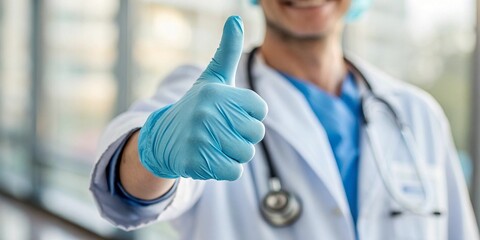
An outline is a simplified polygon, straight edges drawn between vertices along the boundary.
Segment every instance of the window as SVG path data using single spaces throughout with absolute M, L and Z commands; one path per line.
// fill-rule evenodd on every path
M 31 188 L 31 155 L 29 154 L 30 144 L 29 137 L 31 124 L 29 116 L 31 112 L 30 103 L 30 76 L 31 72 L 27 70 L 31 67 L 29 60 L 30 52 L 30 20 L 29 16 L 30 6 L 29 1 L 25 0 L 20 0 L 16 1 L 2 1 L 0 4 L 0 154 L 0 186 L 7 188 L 16 195 L 23 196 L 30 194 Z
M 117 89 L 116 81 L 113 73 L 117 55 L 117 26 L 115 20 L 118 9 L 118 1 L 113 0 L 97 1 L 93 0 L 79 1 L 45 0 L 43 7 L 43 74 L 41 82 L 41 93 L 38 113 L 39 143 L 42 153 L 38 158 L 42 183 L 40 199 L 45 206 L 53 211 L 88 227 L 102 232 L 107 224 L 99 218 L 88 189 L 91 170 L 95 161 L 95 153 L 100 135 L 104 127 L 114 113 Z
M 470 101 L 473 75 L 472 64 L 475 42 L 475 2 L 447 0 L 435 1 L 398 1 L 376 0 L 370 10 L 361 21 L 350 25 L 347 29 L 345 36 L 345 40 L 347 48 L 389 74 L 401 80 L 417 85 L 430 93 L 439 102 L 446 114 L 451 125 L 452 131 L 467 182 L 471 182 L 473 172 L 471 159 L 468 153 L 469 143 L 471 102 Z

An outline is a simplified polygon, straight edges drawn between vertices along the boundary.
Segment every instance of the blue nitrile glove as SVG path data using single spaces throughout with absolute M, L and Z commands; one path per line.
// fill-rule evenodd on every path
M 265 118 L 267 111 L 267 106 L 263 99 L 251 90 L 234 87 L 234 80 L 238 63 L 242 52 L 243 44 L 243 25 L 240 17 L 230 17 L 225 24 L 221 43 L 209 65 L 192 87 L 178 102 L 152 113 L 140 131 L 138 146 L 141 163 L 147 169 L 158 177 L 167 178 L 176 178 L 181 177 L 199 179 L 236 180 L 241 176 L 243 169 L 241 164 L 249 161 L 253 158 L 255 150 L 253 145 L 259 142 L 264 136 L 265 129 L 261 121 Z
M 349 10 L 345 16 L 345 20 L 348 22 L 351 22 L 356 20 L 360 18 L 360 17 L 368 8 L 371 4 L 372 0 L 351 0 L 351 5 L 349 9 Z M 259 0 L 250 0 L 251 3 L 255 5 L 259 3 Z

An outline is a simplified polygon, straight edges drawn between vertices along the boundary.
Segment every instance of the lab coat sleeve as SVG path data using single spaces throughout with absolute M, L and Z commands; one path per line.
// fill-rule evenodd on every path
M 116 151 L 131 131 L 142 127 L 149 115 L 154 111 L 167 105 L 175 102 L 182 97 L 201 73 L 201 69 L 193 66 L 183 66 L 178 68 L 162 81 L 154 96 L 148 99 L 136 102 L 127 112 L 123 113 L 117 117 L 108 125 L 101 138 L 96 159 L 98 159 L 93 171 L 91 178 L 90 190 L 93 195 L 101 216 L 115 226 L 125 230 L 131 230 L 151 224 L 158 221 L 169 220 L 177 217 L 191 208 L 200 196 L 203 190 L 204 182 L 183 178 L 179 179 L 176 191 L 172 196 L 156 204 L 145 206 L 134 206 L 123 200 L 117 195 L 109 193 L 107 174 L 109 162 Z
M 447 119 L 442 113 L 441 119 L 442 119 L 442 131 L 444 135 L 443 139 L 446 139 L 446 173 L 448 193 L 448 239 L 455 240 L 476 240 L 480 239 L 477 224 L 475 219 L 472 205 L 470 200 L 467 186 L 465 182 L 460 163 L 453 141 Z

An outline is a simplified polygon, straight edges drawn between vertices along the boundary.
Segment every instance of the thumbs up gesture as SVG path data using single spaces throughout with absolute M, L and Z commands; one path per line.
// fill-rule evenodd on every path
M 237 180 L 243 172 L 242 164 L 251 160 L 255 154 L 254 144 L 258 143 L 264 136 L 265 128 L 261 121 L 265 118 L 267 111 L 267 105 L 260 96 L 250 90 L 234 87 L 235 75 L 243 46 L 243 23 L 239 17 L 230 17 L 225 24 L 221 42 L 214 57 L 208 66 L 191 88 L 178 102 L 152 113 L 140 131 L 138 144 L 140 160 L 144 167 L 158 177 L 167 178 L 174 178 L 183 177 L 197 179 Z

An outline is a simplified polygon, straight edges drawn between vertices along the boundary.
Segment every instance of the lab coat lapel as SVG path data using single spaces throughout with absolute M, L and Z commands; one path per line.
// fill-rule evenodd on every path
M 267 129 L 267 134 L 271 130 L 276 132 L 296 150 L 312 169 L 321 181 L 343 212 L 348 212 L 348 206 L 339 171 L 325 131 L 312 111 L 303 95 L 289 83 L 277 72 L 266 65 L 261 57 L 257 54 L 253 71 L 258 90 L 267 103 L 269 108 L 269 112 L 264 122 Z
M 373 205 L 382 187 L 380 177 L 378 173 L 377 168 L 374 161 L 372 152 L 364 128 L 362 128 L 361 135 L 361 152 L 359 162 L 359 183 L 358 185 L 359 189 L 358 193 L 359 215 L 359 227 L 362 223 L 361 219 L 365 217 L 370 212 L 369 210 Z
M 362 229 L 365 222 L 361 219 L 368 218 L 367 214 L 374 212 L 371 208 L 375 206 L 375 200 L 378 199 L 379 194 L 385 191 L 380 175 L 377 168 L 369 140 L 366 134 L 364 126 L 362 126 L 361 137 L 361 152 L 359 161 L 359 186 L 358 197 L 359 211 L 358 228 Z M 392 106 L 396 105 L 392 98 L 394 96 L 395 82 L 389 77 L 356 57 L 351 55 L 347 55 L 347 59 L 366 77 L 369 84 L 376 95 L 388 101 Z M 372 121 L 371 126 L 375 131 L 376 126 Z M 367 93 L 362 91 L 362 95 Z

